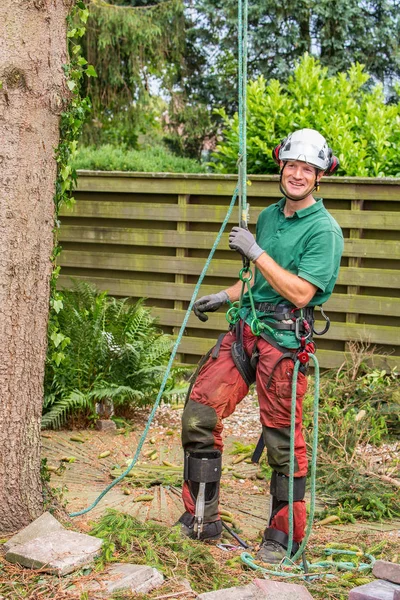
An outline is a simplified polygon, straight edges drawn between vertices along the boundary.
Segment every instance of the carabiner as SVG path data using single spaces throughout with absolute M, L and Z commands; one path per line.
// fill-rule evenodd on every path
M 312 330 L 308 323 L 306 322 L 308 327 L 308 331 L 304 324 L 305 319 L 302 317 L 297 317 L 295 323 L 295 335 L 298 340 L 304 340 L 304 341 L 310 338 L 312 334 Z M 306 334 L 304 335 L 300 332 L 300 328 L 302 325 L 305 330 L 306 330 Z

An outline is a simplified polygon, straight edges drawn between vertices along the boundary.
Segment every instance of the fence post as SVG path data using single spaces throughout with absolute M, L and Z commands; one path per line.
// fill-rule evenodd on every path
M 184 194 L 178 194 L 178 206 L 183 208 L 189 204 L 190 199 L 190 195 Z M 177 233 L 187 232 L 187 221 L 177 221 Z M 179 273 L 175 273 L 175 283 L 185 283 L 187 279 L 186 275 Z M 188 255 L 188 252 L 186 248 L 176 248 L 176 257 L 184 257 Z M 182 300 L 174 300 L 174 310 L 184 310 L 184 304 Z M 181 353 L 176 353 L 176 360 L 179 362 L 183 362 L 185 356 Z M 179 327 L 173 327 L 173 335 L 178 335 Z
M 364 206 L 364 200 L 351 200 L 351 211 L 362 211 Z M 348 262 L 348 266 L 357 268 L 361 267 L 362 261 L 362 257 L 349 257 Z M 349 239 L 361 239 L 363 235 L 363 229 L 349 229 Z M 346 313 L 346 323 L 359 323 L 359 314 L 353 313 Z M 360 286 L 347 285 L 347 295 L 356 295 L 360 293 Z M 349 351 L 349 343 L 345 341 L 345 351 Z

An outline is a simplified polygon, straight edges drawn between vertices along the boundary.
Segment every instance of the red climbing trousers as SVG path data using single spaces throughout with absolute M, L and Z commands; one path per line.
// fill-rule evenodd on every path
M 217 358 L 210 356 L 201 369 L 193 386 L 182 417 L 182 444 L 186 453 L 207 452 L 223 449 L 223 419 L 232 414 L 238 404 L 246 395 L 249 388 L 236 367 L 231 354 L 231 345 L 236 339 L 235 331 L 229 331 L 223 338 Z M 267 450 L 269 464 L 273 470 L 275 478 L 287 480 L 289 474 L 290 446 L 291 391 L 294 362 L 288 357 L 278 362 L 283 353 L 264 339 L 253 335 L 250 328 L 246 323 L 243 330 L 243 346 L 246 353 L 251 356 L 256 346 L 259 356 L 256 371 L 256 384 L 264 442 Z M 299 372 L 298 377 L 295 428 L 295 483 L 305 482 L 307 471 L 306 447 L 302 432 L 302 402 L 307 386 L 306 376 Z M 306 510 L 303 492 L 295 495 L 294 510 L 294 542 L 301 542 L 304 536 L 306 523 Z M 269 527 L 288 534 L 288 502 L 284 499 L 277 497 L 273 507 Z M 185 481 L 182 494 L 186 511 L 193 515 L 195 511 L 195 502 L 189 483 Z M 218 495 L 215 501 L 206 503 L 204 520 L 210 522 L 218 520 Z

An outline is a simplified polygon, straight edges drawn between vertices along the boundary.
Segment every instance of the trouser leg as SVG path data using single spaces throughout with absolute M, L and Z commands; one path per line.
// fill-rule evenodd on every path
M 289 359 L 282 361 L 277 365 L 267 390 L 266 383 L 270 377 L 272 369 L 281 353 L 261 338 L 258 345 L 260 355 L 257 373 L 257 386 L 260 408 L 260 419 L 263 426 L 263 437 L 267 449 L 268 461 L 273 470 L 271 482 L 272 511 L 268 530 L 278 531 L 287 536 L 289 531 L 288 490 L 290 455 L 290 427 L 292 380 L 294 366 L 293 361 Z M 305 478 L 307 474 L 307 462 L 306 447 L 302 431 L 302 402 L 307 386 L 307 380 L 303 374 L 299 373 L 298 378 L 296 402 L 294 476 L 294 500 L 293 507 L 294 527 L 293 538 L 295 542 L 301 542 L 305 534 L 306 518 L 306 510 L 304 498 L 305 486 Z
M 182 496 L 186 512 L 180 519 L 185 519 L 185 525 L 193 518 L 199 506 L 199 492 L 204 496 L 204 502 L 200 499 L 200 504 L 204 508 L 203 519 L 204 523 L 211 523 L 219 520 L 218 504 L 220 471 L 217 480 L 212 479 L 212 468 L 208 469 L 206 465 L 207 461 L 215 461 L 220 458 L 223 449 L 222 434 L 223 427 L 222 421 L 233 412 L 236 406 L 247 393 L 248 387 L 235 367 L 231 354 L 231 346 L 236 338 L 234 332 L 228 332 L 222 342 L 217 359 L 210 357 L 202 368 L 192 389 L 190 397 L 184 409 L 182 420 L 182 443 L 185 455 L 185 464 L 189 465 L 185 473 Z M 203 461 L 203 474 L 206 481 L 196 481 L 191 475 L 191 465 L 198 464 L 194 461 Z M 201 483 L 205 484 L 202 489 Z

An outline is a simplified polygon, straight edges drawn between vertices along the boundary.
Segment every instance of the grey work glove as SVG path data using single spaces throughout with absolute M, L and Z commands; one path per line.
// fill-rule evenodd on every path
M 229 302 L 229 296 L 225 291 L 221 291 L 221 292 L 214 294 L 209 295 L 202 297 L 193 304 L 193 310 L 195 314 L 202 322 L 206 322 L 208 320 L 208 316 L 203 313 L 210 312 L 214 312 L 218 310 L 222 305 Z
M 242 255 L 253 261 L 257 260 L 264 251 L 257 243 L 252 233 L 248 230 L 238 226 L 234 226 L 229 235 L 229 247 L 234 250 L 236 250 Z

